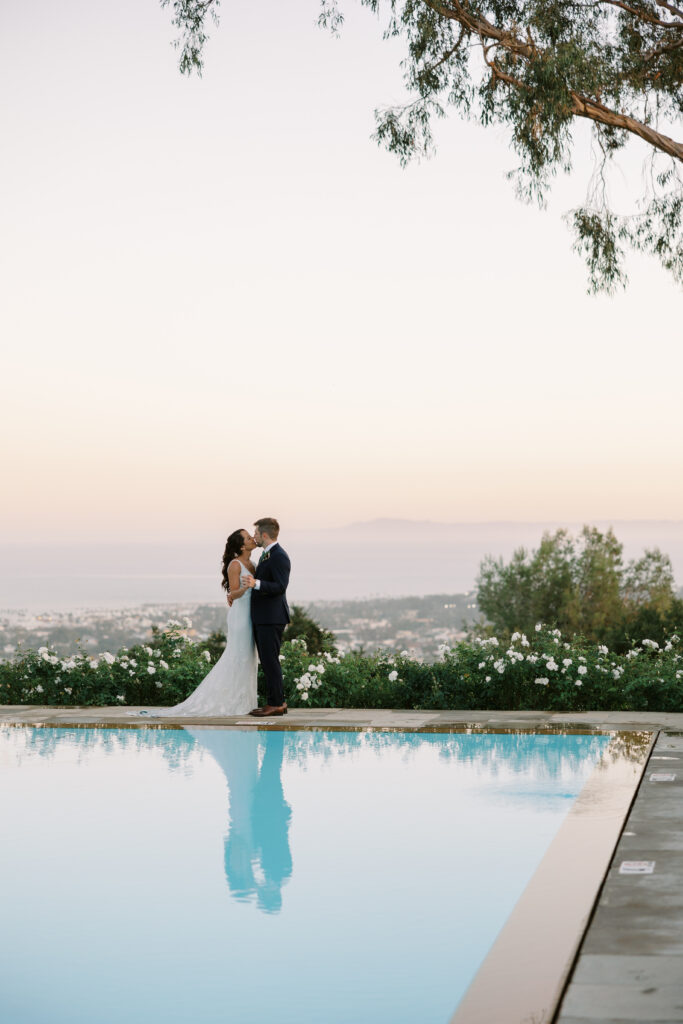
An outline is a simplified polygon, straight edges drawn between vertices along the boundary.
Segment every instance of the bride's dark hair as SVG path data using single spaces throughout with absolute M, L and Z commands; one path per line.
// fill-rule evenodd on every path
M 242 552 L 244 548 L 244 543 L 243 530 L 239 529 L 230 534 L 227 540 L 223 556 L 222 565 L 222 586 L 224 590 L 229 591 L 228 572 L 228 567 L 232 560 L 239 556 Z

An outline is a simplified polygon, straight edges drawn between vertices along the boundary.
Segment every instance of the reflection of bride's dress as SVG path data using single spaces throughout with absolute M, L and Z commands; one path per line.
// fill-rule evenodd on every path
M 186 716 L 195 718 L 209 716 L 242 715 L 257 706 L 257 655 L 253 635 L 250 610 L 252 590 L 248 589 L 241 597 L 234 601 L 227 614 L 227 645 L 222 655 L 201 683 L 185 701 L 172 707 L 154 709 L 147 713 L 155 717 L 171 716 L 176 717 Z M 242 566 L 240 572 L 240 583 L 249 570 Z
M 289 828 L 291 810 L 285 799 L 281 779 L 285 732 L 275 731 L 264 735 L 251 731 L 185 727 L 184 731 L 192 735 L 197 745 L 205 747 L 223 771 L 228 784 L 230 799 L 229 829 L 225 839 L 225 871 L 229 889 L 235 899 L 247 902 L 255 897 L 259 907 L 268 913 L 278 913 L 282 904 L 282 887 L 292 874 L 292 861 L 289 843 Z M 265 749 L 259 771 L 259 753 L 265 741 Z

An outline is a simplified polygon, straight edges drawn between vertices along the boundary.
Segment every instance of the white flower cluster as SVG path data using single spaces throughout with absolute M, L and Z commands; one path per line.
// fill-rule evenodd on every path
M 60 660 L 57 656 L 50 654 L 49 649 L 44 646 L 38 649 L 38 654 L 41 659 L 48 664 L 55 665 L 59 664 Z
M 521 652 L 515 651 L 512 647 L 506 651 L 506 655 L 510 658 L 511 662 L 520 661 L 525 661 L 525 656 Z
M 514 632 L 511 638 L 511 643 L 520 642 L 522 646 L 526 647 L 530 646 L 530 642 L 524 633 Z
M 322 676 L 325 671 L 325 665 L 321 662 L 318 664 L 309 663 L 308 670 L 295 680 L 296 689 L 300 692 L 301 698 L 304 702 L 308 700 L 311 692 L 319 688 L 322 684 Z

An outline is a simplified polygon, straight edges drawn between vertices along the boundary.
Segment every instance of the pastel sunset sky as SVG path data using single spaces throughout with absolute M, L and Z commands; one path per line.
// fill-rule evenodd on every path
M 519 204 L 504 174 L 517 164 L 504 131 L 461 122 L 455 112 L 437 126 L 437 156 L 406 170 L 371 141 L 373 107 L 401 100 L 400 44 L 382 42 L 380 23 L 351 3 L 340 40 L 316 28 L 317 0 L 223 2 L 220 27 L 212 30 L 203 79 L 181 77 L 171 44 L 175 31 L 156 0 L 4 0 L 0 14 L 2 246 L 3 472 L 0 542 L 205 538 L 268 513 L 297 528 L 387 516 L 444 521 L 511 520 L 683 519 L 681 292 L 652 260 L 631 258 L 629 290 L 612 298 L 586 295 L 586 274 L 561 215 L 583 201 L 592 161 L 588 133 L 577 132 L 574 173 L 557 181 L 547 212 Z M 619 160 L 615 199 L 625 210 L 639 186 L 644 147 L 635 143 Z

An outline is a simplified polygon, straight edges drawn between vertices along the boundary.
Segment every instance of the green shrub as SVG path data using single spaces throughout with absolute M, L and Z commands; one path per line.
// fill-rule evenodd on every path
M 538 624 L 528 637 L 516 631 L 506 645 L 494 637 L 469 639 L 442 650 L 440 660 L 431 665 L 412 660 L 407 651 L 395 656 L 384 652 L 368 655 L 356 651 L 342 656 L 333 651 L 311 653 L 302 637 L 283 642 L 281 655 L 287 703 L 292 707 L 332 707 L 477 710 L 542 710 L 563 711 L 608 710 L 683 712 L 683 659 L 677 634 L 663 643 L 645 638 L 621 655 L 578 636 L 568 643 L 559 632 Z M 153 636 L 152 643 L 93 657 L 81 650 L 70 658 L 61 658 L 47 648 L 29 650 L 0 665 L 0 703 L 75 706 L 147 705 L 168 707 L 185 699 L 203 679 L 213 660 L 206 643 L 193 643 L 175 622 Z

